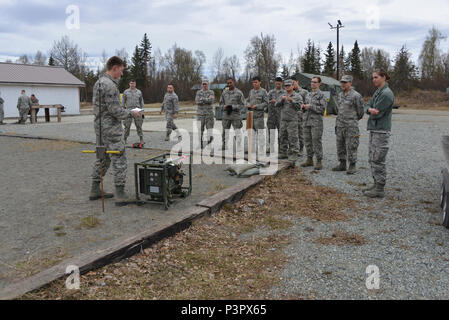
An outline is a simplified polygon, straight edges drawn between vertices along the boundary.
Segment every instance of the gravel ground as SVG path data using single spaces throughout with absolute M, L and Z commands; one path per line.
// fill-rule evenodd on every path
M 353 176 L 332 172 L 331 168 L 337 164 L 334 128 L 335 118 L 326 118 L 323 143 L 325 155 L 324 170 L 318 173 L 305 169 L 306 174 L 314 184 L 330 186 L 346 193 L 360 202 L 360 211 L 348 222 L 325 223 L 305 218 L 298 220 L 289 234 L 293 240 L 287 251 L 291 262 L 284 271 L 281 284 L 272 290 L 274 297 L 322 299 L 449 299 L 449 231 L 441 225 L 442 218 L 439 209 L 441 178 L 441 168 L 447 166 L 441 148 L 441 136 L 449 134 L 447 125 L 449 113 L 427 114 L 406 114 L 402 112 L 394 115 L 391 148 L 388 157 L 388 181 L 385 200 L 375 200 L 364 198 L 361 184 L 372 182 L 368 160 L 368 134 L 366 130 L 366 118 L 361 121 L 361 144 L 359 150 L 359 172 Z M 338 230 L 362 236 L 367 243 L 360 245 L 323 245 L 315 242 L 318 237 L 330 237 Z M 380 290 L 370 290 L 366 289 L 366 268 L 370 265 L 376 265 L 380 271 Z
M 105 247 L 109 242 L 118 238 L 133 235 L 144 230 L 155 228 L 178 213 L 194 205 L 205 198 L 242 180 L 229 176 L 224 170 L 224 165 L 193 165 L 193 194 L 186 199 L 178 202 L 166 212 L 159 204 L 150 204 L 140 207 L 134 205 L 122 208 L 115 207 L 113 198 L 106 200 L 106 214 L 101 214 L 101 202 L 87 200 L 91 182 L 90 177 L 94 156 L 81 154 L 83 149 L 92 149 L 92 146 L 75 143 L 5 137 L 0 137 L 0 163 L 2 167 L 0 175 L 0 288 L 24 276 L 50 266 L 73 255 Z M 129 164 L 127 190 L 130 195 L 134 194 L 134 176 L 133 163 L 161 153 L 147 150 L 129 150 L 127 154 Z M 99 224 L 90 230 L 82 225 L 83 219 L 93 215 L 99 220 Z M 112 191 L 113 187 L 112 169 L 105 178 L 105 191 Z

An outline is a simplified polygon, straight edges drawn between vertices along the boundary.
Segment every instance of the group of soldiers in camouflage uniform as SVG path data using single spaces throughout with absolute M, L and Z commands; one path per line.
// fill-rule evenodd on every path
M 20 97 L 18 99 L 17 108 L 19 112 L 19 119 L 17 123 L 20 124 L 25 124 L 29 114 L 30 116 L 31 114 L 31 107 L 33 106 L 37 106 L 39 105 L 39 101 L 33 93 L 31 96 L 32 97 L 28 97 L 25 90 L 22 90 L 21 93 Z M 4 120 L 4 99 L 0 97 L 0 125 L 5 125 Z M 39 109 L 36 110 L 36 116 L 39 110 Z
M 265 130 L 264 113 L 268 112 L 268 130 L 279 130 L 279 141 L 270 141 L 270 146 L 279 143 L 280 157 L 296 161 L 301 154 L 305 145 L 308 160 L 300 165 L 304 167 L 314 166 L 317 171 L 322 169 L 323 150 L 322 146 L 323 118 L 327 104 L 326 98 L 320 90 L 321 78 L 317 76 L 312 79 L 310 92 L 300 88 L 297 79 L 287 79 L 284 84 L 282 79 L 277 77 L 274 89 L 267 93 L 261 86 L 260 77 L 253 78 L 253 87 L 246 101 L 243 94 L 235 85 L 234 79 L 227 79 L 227 87 L 222 93 L 219 104 L 223 109 L 223 121 L 222 150 L 226 148 L 229 130 L 232 126 L 238 136 L 243 126 L 242 112 L 249 110 L 254 112 L 253 127 L 256 131 Z M 143 96 L 132 81 L 129 89 L 125 91 L 121 102 L 117 83 L 123 72 L 124 61 L 117 57 L 112 57 L 107 64 L 107 72 L 95 83 L 93 101 L 95 118 L 94 125 L 98 143 L 100 139 L 100 117 L 102 125 L 102 143 L 108 150 L 119 151 L 119 154 L 107 155 L 100 170 L 100 160 L 95 161 L 90 199 L 95 200 L 101 198 L 100 185 L 100 172 L 105 175 L 112 161 L 115 179 L 117 205 L 124 205 L 131 202 L 124 190 L 126 180 L 127 166 L 125 151 L 125 144 L 133 118 L 138 128 L 139 137 L 143 140 L 141 125 L 143 121 L 142 113 L 135 108 L 143 109 Z M 385 159 L 388 151 L 391 126 L 391 113 L 394 97 L 387 84 L 379 82 L 378 90 L 368 104 L 364 107 L 361 95 L 352 88 L 352 76 L 344 76 L 341 80 L 343 90 L 338 97 L 339 113 L 336 121 L 337 151 L 340 163 L 333 171 L 345 171 L 349 174 L 355 174 L 360 134 L 358 124 L 365 112 L 369 114 L 368 129 L 370 133 L 370 162 L 375 183 L 364 193 L 371 197 L 383 197 L 383 191 L 386 181 Z M 207 80 L 202 80 L 202 89 L 197 92 L 195 100 L 198 106 L 197 117 L 200 127 L 202 143 L 204 131 L 214 129 L 214 121 L 213 104 L 216 97 Z M 179 112 L 179 101 L 172 85 L 169 85 L 161 110 L 165 112 L 167 123 L 166 141 L 172 132 L 178 129 L 174 122 Z M 27 99 L 23 98 L 19 100 L 19 106 L 28 104 Z M 211 143 L 213 137 L 208 135 L 206 142 Z M 125 121 L 125 134 L 123 133 L 122 120 Z M 112 194 L 106 193 L 104 198 L 112 198 Z

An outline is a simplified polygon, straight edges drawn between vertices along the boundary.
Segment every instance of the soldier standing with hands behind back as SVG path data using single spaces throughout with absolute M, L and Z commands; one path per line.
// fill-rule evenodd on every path
M 353 77 L 349 75 L 344 75 L 341 80 L 342 92 L 339 94 L 338 99 L 339 105 L 335 131 L 337 138 L 337 153 L 340 164 L 331 170 L 336 171 L 347 171 L 348 176 L 356 173 L 357 151 L 359 144 L 360 134 L 358 121 L 362 119 L 364 114 L 364 104 L 362 96 L 352 88 Z M 347 159 L 349 163 L 349 168 L 347 169 Z
M 197 113 L 197 121 L 199 121 L 200 138 L 201 148 L 203 148 L 203 134 L 205 129 L 207 129 L 207 142 L 208 144 L 212 142 L 213 136 L 209 136 L 209 130 L 214 129 L 214 114 L 212 105 L 215 100 L 215 94 L 213 90 L 209 90 L 209 82 L 206 78 L 202 82 L 202 89 L 197 92 L 196 96 L 195 101 L 198 106 Z
M 178 97 L 174 91 L 174 86 L 170 83 L 167 88 L 167 92 L 164 97 L 163 104 L 160 113 L 165 112 L 166 119 L 167 123 L 166 127 L 167 129 L 165 141 L 169 141 L 172 131 L 177 131 L 178 129 L 174 122 L 174 120 L 178 118 L 179 108 L 179 101 Z M 178 138 L 182 138 L 179 136 L 178 134 Z
M 124 91 L 123 96 L 122 106 L 127 109 L 130 110 L 137 108 L 144 109 L 144 102 L 142 92 L 136 88 L 136 81 L 132 79 L 129 84 L 130 88 Z M 134 121 L 141 144 L 144 144 L 143 137 L 143 131 L 142 127 L 143 123 L 143 115 L 138 115 L 140 116 L 134 118 Z M 129 118 L 124 121 L 125 133 L 124 135 L 125 145 L 130 133 L 130 128 L 132 124 L 133 118 Z
M 94 116 L 95 114 L 94 126 L 98 145 L 100 141 L 100 120 L 101 122 L 101 141 L 108 151 L 119 151 L 120 153 L 111 155 L 107 154 L 103 163 L 102 174 L 105 176 L 112 162 L 114 170 L 114 178 L 116 193 L 116 206 L 123 206 L 128 204 L 132 201 L 125 192 L 126 177 L 127 171 L 127 160 L 125 152 L 125 148 L 122 121 L 132 117 L 139 117 L 140 113 L 125 109 L 121 106 L 120 99 L 120 93 L 118 87 L 118 81 L 123 74 L 125 63 L 121 58 L 114 56 L 107 61 L 107 72 L 101 76 L 94 86 L 93 94 Z M 101 198 L 100 181 L 100 161 L 98 158 L 94 165 L 92 177 L 92 187 L 89 200 L 97 200 Z M 105 193 L 104 198 L 112 198 L 113 194 Z M 100 108 L 101 110 L 101 120 L 100 117 Z
M 308 97 L 308 103 L 302 106 L 304 113 L 304 135 L 307 154 L 307 161 L 300 166 L 305 167 L 310 167 L 314 165 L 313 160 L 314 154 L 317 161 L 314 170 L 322 170 L 323 148 L 322 149 L 323 124 L 323 118 L 327 105 L 327 101 L 324 95 L 319 89 L 322 81 L 320 77 L 313 77 L 311 83 L 312 91 Z

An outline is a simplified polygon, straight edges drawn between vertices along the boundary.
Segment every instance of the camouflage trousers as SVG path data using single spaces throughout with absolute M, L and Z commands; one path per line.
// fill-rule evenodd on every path
M 167 123 L 166 127 L 167 131 L 167 135 L 170 135 L 172 132 L 173 131 L 177 130 L 179 128 L 175 125 L 174 120 L 174 114 L 170 113 L 166 113 L 166 119 Z
M 143 118 L 140 114 L 140 116 L 132 118 L 128 118 L 122 123 L 124 123 L 125 135 L 124 133 L 124 138 L 126 141 L 130 134 L 130 129 L 134 118 L 134 121 L 137 131 L 138 136 L 141 138 L 143 137 L 143 131 L 142 127 L 143 123 Z
M 229 134 L 229 130 L 231 127 L 231 125 L 235 131 L 236 129 L 236 136 L 239 135 L 243 126 L 242 120 L 240 119 L 237 120 L 223 119 L 222 122 L 223 131 L 222 136 L 222 141 L 224 146 L 227 143 Z
M 307 156 L 312 159 L 315 155 L 317 160 L 322 160 L 323 158 L 322 136 L 323 136 L 323 123 L 317 123 L 312 126 L 304 126 L 304 137 L 305 145 L 307 152 Z
M 0 105 L 0 123 L 4 121 L 4 110 L 3 105 Z
M 359 145 L 360 134 L 358 126 L 338 126 L 335 128 L 337 148 L 337 153 L 339 161 L 346 161 L 346 160 L 350 163 L 357 163 L 357 152 Z
M 27 120 L 30 109 L 31 108 L 20 108 L 19 111 L 19 120 L 23 122 L 27 122 L 25 121 Z
M 299 143 L 298 136 L 299 138 L 298 129 L 298 122 L 294 120 L 291 121 L 281 120 L 280 125 L 280 141 L 279 154 L 299 155 Z
M 304 127 L 303 112 L 299 112 L 298 115 L 298 134 L 299 144 L 300 150 L 303 150 L 305 144 L 304 143 Z
M 262 118 L 253 118 L 253 129 L 256 131 L 265 129 L 265 124 L 263 116 Z
M 369 150 L 369 161 L 371 166 L 371 170 L 374 182 L 382 185 L 386 184 L 387 173 L 386 166 L 386 160 L 390 145 L 390 140 L 391 132 L 374 132 L 370 131 Z
M 209 130 L 214 128 L 214 115 L 212 114 L 205 114 L 201 115 L 197 115 L 198 130 L 200 134 L 200 141 L 202 141 L 204 133 L 205 130 Z M 207 140 L 209 140 L 209 136 L 207 136 Z M 208 132 L 206 132 L 206 135 L 208 135 Z
M 267 122 L 268 134 L 269 141 L 271 147 L 271 130 L 276 130 L 280 131 L 280 116 L 276 115 L 269 115 L 268 118 Z M 279 138 L 280 140 L 279 134 L 278 136 L 278 143 L 280 143 Z
M 109 155 L 107 153 L 105 160 L 103 160 L 103 164 L 102 169 L 103 176 L 105 176 L 112 162 L 112 164 L 114 171 L 114 182 L 116 186 L 123 186 L 126 184 L 127 166 L 127 160 L 125 150 L 125 146 L 122 135 L 122 132 L 118 132 L 118 134 L 114 134 L 110 135 L 103 134 L 103 141 L 105 146 L 108 151 L 120 151 L 120 154 L 116 155 L 115 154 Z M 100 182 L 100 160 L 97 159 L 94 164 L 92 176 L 93 181 Z M 97 137 L 98 140 L 98 134 Z

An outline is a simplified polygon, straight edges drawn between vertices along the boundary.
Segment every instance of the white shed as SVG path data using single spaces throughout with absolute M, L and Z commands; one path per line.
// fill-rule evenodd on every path
M 4 100 L 4 106 L 5 118 L 18 117 L 17 102 L 22 90 L 26 90 L 27 95 L 35 94 L 41 105 L 62 104 L 65 108 L 65 115 L 80 115 L 80 88 L 85 86 L 85 84 L 62 67 L 29 65 L 9 63 L 0 63 L 0 95 Z M 51 115 L 57 115 L 57 109 L 50 109 Z M 42 111 L 38 116 L 42 116 Z

